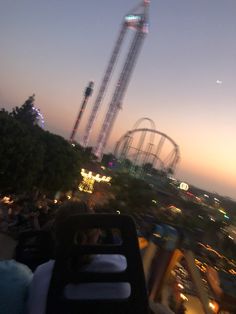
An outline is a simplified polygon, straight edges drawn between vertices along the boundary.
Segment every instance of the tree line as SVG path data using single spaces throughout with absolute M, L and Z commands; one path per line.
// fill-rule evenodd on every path
M 33 95 L 28 98 L 21 107 L 15 107 L 10 113 L 2 108 L 0 111 L 0 136 L 1 140 L 0 151 L 0 193 L 23 193 L 37 191 L 44 193 L 54 193 L 59 190 L 64 191 L 71 189 L 80 176 L 80 166 L 83 157 L 79 145 L 72 147 L 63 137 L 50 133 L 39 126 L 38 120 L 39 118 L 34 106 L 35 96 Z

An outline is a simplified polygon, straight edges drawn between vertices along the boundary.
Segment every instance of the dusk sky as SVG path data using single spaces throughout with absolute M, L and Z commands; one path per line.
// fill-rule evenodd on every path
M 116 121 L 106 151 L 112 151 L 118 138 L 132 128 L 136 121 L 143 117 L 151 118 L 155 123 L 159 131 L 168 134 L 180 147 L 181 158 L 175 176 L 201 188 L 236 199 L 236 0 L 152 0 L 150 6 L 150 30 L 145 40 L 123 102 L 122 108 Z M 17 105 L 21 105 L 31 94 L 36 93 L 36 105 L 44 116 L 46 129 L 68 139 L 80 107 L 85 87 L 90 80 L 94 80 L 95 86 L 94 93 L 78 131 L 77 141 L 83 137 L 84 128 L 120 28 L 123 16 L 140 2 L 136 0 L 0 0 L 0 106 L 10 110 Z M 91 144 L 95 142 L 100 123 L 103 119 L 108 105 L 106 98 L 93 133 Z

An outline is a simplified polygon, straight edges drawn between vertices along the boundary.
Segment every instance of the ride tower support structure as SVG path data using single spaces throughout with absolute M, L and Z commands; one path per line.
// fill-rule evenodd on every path
M 88 144 L 89 137 L 97 114 L 116 63 L 126 34 L 129 28 L 135 32 L 132 40 L 121 71 L 112 96 L 111 101 L 96 142 L 93 152 L 99 159 L 101 159 L 116 118 L 121 106 L 124 95 L 126 91 L 142 45 L 145 37 L 148 32 L 148 9 L 150 1 L 145 0 L 132 11 L 138 13 L 128 13 L 124 18 L 119 35 L 114 48 L 106 70 L 91 114 L 85 131 L 84 142 L 85 148 Z
M 79 124 L 81 120 L 87 104 L 89 97 L 92 95 L 94 83 L 93 81 L 90 81 L 86 89 L 85 89 L 83 101 L 81 105 L 81 107 L 76 120 L 69 139 L 71 143 L 73 143 Z

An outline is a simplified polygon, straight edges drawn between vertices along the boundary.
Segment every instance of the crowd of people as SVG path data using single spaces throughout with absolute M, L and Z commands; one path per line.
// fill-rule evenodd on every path
M 47 300 L 50 283 L 54 267 L 54 257 L 58 250 L 66 251 L 71 244 L 63 242 L 64 230 L 64 223 L 70 217 L 77 214 L 92 214 L 93 210 L 87 206 L 85 202 L 71 201 L 65 202 L 59 207 L 52 203 L 44 201 L 39 203 L 38 207 L 32 211 L 27 206 L 17 203 L 12 206 L 10 199 L 7 205 L 2 203 L 1 210 L 1 229 L 2 233 L 5 237 L 2 241 L 0 252 L 0 314 L 19 314 L 23 313 L 34 314 L 43 314 L 47 312 Z M 91 256 L 83 255 L 80 257 L 76 256 L 69 260 L 66 268 L 64 271 L 64 278 L 70 279 L 73 283 L 66 287 L 65 294 L 72 298 L 81 299 L 87 297 L 92 298 L 103 298 L 108 295 L 112 298 L 128 297 L 130 293 L 130 287 L 125 283 L 114 284 L 110 285 L 103 284 L 98 287 L 96 284 L 78 284 L 74 278 L 78 270 L 86 270 L 119 272 L 126 268 L 126 259 L 121 255 L 97 255 Z M 18 262 L 15 254 L 20 233 L 30 230 L 39 230 L 49 232 L 54 241 L 53 250 L 50 260 L 34 269 L 31 264 L 27 266 Z M 100 236 L 99 229 L 79 230 L 70 242 L 78 244 L 96 244 Z M 51 312 L 49 313 L 57 313 L 57 311 Z
M 6 196 L 1 198 L 0 205 L 0 232 L 4 232 L 16 237 L 18 236 L 20 232 L 30 230 L 38 230 L 42 229 L 47 228 L 47 223 L 52 220 L 59 205 L 53 200 L 43 198 L 39 200 L 33 201 L 29 199 L 17 199 L 15 200 L 10 197 Z

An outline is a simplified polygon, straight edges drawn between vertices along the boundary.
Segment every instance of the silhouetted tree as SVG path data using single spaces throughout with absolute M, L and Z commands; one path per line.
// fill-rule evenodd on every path
M 17 106 L 14 108 L 10 114 L 12 117 L 19 121 L 20 121 L 28 126 L 33 126 L 37 124 L 38 120 L 38 115 L 34 108 L 35 95 L 34 94 L 28 98 L 23 105 L 19 107 Z
M 71 189 L 79 177 L 81 156 L 78 151 L 71 146 L 66 140 L 61 137 L 45 131 L 35 125 L 35 117 L 31 110 L 34 99 L 32 95 L 21 108 L 16 107 L 10 114 L 4 109 L 0 110 L 0 136 L 1 140 L 0 151 L 0 191 L 23 192 L 30 192 L 33 190 L 39 190 L 45 193 Z
M 154 166 L 150 163 L 145 163 L 143 166 L 144 171 L 148 173 L 152 173 L 153 167 Z
M 115 164 L 113 163 L 116 163 L 116 159 L 114 155 L 110 153 L 108 154 L 104 154 L 102 160 L 102 164 L 106 167 L 113 167 L 111 166 Z M 112 164 L 110 164 L 111 162 Z
M 38 183 L 39 188 L 46 192 L 48 191 L 55 192 L 59 190 L 63 191 L 68 190 L 72 188 L 74 184 L 76 179 L 80 178 L 80 160 L 78 152 L 63 138 L 61 136 L 55 135 L 49 132 L 41 131 L 41 141 L 44 147 L 45 152 L 43 160 L 43 168 L 41 173 L 39 174 Z
M 14 191 L 14 192 L 30 190 L 35 184 L 39 173 L 43 167 L 43 161 L 44 149 L 42 143 L 39 142 L 37 136 L 35 136 L 34 132 L 30 132 L 27 126 L 14 118 L 2 110 L 0 113 L 0 136 L 1 140 L 0 151 L 0 189 L 3 191 Z

